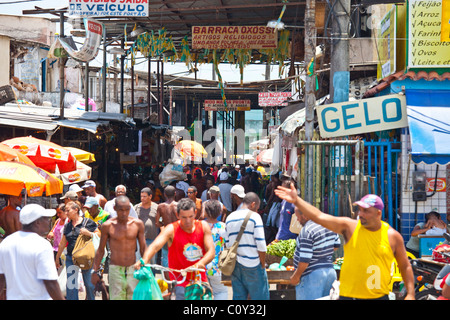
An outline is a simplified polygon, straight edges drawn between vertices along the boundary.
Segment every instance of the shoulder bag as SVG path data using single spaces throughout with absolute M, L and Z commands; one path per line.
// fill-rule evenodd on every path
M 77 239 L 73 250 L 72 255 L 73 264 L 79 267 L 83 270 L 87 270 L 91 269 L 94 261 L 95 255 L 95 249 L 93 241 L 91 237 L 83 235 L 80 233 Z M 83 218 L 83 228 L 85 228 L 88 221 L 88 218 Z
M 226 248 L 220 253 L 219 257 L 218 266 L 221 271 L 224 275 L 229 276 L 233 273 L 235 267 L 237 256 L 237 251 L 239 244 L 239 242 L 246 227 L 248 221 L 253 211 L 249 211 L 241 226 L 238 236 L 233 244 L 230 248 Z

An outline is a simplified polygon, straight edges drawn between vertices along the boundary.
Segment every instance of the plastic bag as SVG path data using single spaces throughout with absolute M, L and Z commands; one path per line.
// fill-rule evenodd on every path
M 169 185 L 172 181 L 182 181 L 186 179 L 186 173 L 183 172 L 183 166 L 176 164 L 169 163 L 163 170 L 159 176 L 161 184 L 165 186 Z
M 289 259 L 285 256 L 284 255 L 279 263 L 274 263 L 269 266 L 269 270 L 274 271 L 283 271 L 287 270 L 285 266 L 283 264 Z
M 139 281 L 133 292 L 133 300 L 164 300 L 159 286 L 156 280 L 150 267 L 143 266 L 138 270 L 133 273 L 134 278 L 138 279 Z
M 58 269 L 58 277 L 57 281 L 59 285 L 61 291 L 64 296 L 66 295 L 67 276 L 67 274 L 65 264 Z
M 435 261 L 445 263 L 450 263 L 450 258 L 447 257 L 441 254 L 440 252 L 444 251 L 445 252 L 449 252 L 450 250 L 450 245 L 446 244 L 443 244 L 436 246 L 434 250 L 432 252 L 432 260 Z
M 212 290 L 208 283 L 202 282 L 199 281 L 188 285 L 185 289 L 185 300 L 212 300 Z

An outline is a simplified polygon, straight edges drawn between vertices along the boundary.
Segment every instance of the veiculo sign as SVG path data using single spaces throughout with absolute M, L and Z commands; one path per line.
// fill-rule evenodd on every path
M 325 138 L 359 134 L 378 131 L 389 130 L 408 126 L 406 107 L 406 99 L 404 95 L 397 94 L 354 101 L 324 105 L 316 107 L 318 117 L 320 133 L 321 137 Z
M 148 0 L 69 0 L 69 15 L 89 17 L 119 16 L 134 17 L 144 17 L 148 16 Z

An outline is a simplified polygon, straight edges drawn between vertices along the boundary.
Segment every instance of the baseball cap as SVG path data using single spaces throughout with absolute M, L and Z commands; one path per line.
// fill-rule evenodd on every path
M 19 214 L 19 218 L 20 222 L 24 225 L 27 225 L 42 217 L 52 217 L 56 214 L 56 210 L 52 209 L 46 209 L 43 207 L 37 204 L 26 204 L 21 210 Z
M 245 196 L 245 191 L 243 186 L 242 185 L 236 184 L 231 188 L 230 193 L 233 194 L 237 195 L 240 198 L 244 198 Z
M 91 180 L 87 180 L 83 186 L 81 187 L 83 188 L 92 187 L 96 187 L 96 183 L 95 182 Z
M 83 189 L 77 184 L 73 184 L 69 187 L 69 191 L 80 192 L 78 191 L 83 191 Z
M 87 197 L 85 202 L 84 207 L 92 208 L 92 206 L 97 205 L 99 205 L 99 203 L 97 199 L 98 198 L 92 197 Z
M 209 190 L 208 192 L 220 192 L 220 188 L 217 186 L 212 186 Z
M 380 210 L 383 210 L 384 206 L 384 204 L 381 198 L 378 196 L 374 194 L 369 194 L 365 196 L 360 200 L 354 203 L 354 205 L 356 205 L 366 208 L 374 207 Z
M 68 199 L 75 201 L 78 200 L 78 196 L 76 192 L 74 191 L 67 191 L 64 196 L 60 198 L 61 200 Z
M 220 180 L 227 180 L 228 178 L 228 173 L 226 172 L 222 172 L 219 177 Z

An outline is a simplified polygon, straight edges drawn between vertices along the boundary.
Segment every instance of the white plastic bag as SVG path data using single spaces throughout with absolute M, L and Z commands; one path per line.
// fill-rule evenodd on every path
M 183 172 L 183 166 L 178 164 L 174 164 L 170 163 L 164 168 L 159 177 L 162 186 L 166 186 L 170 184 L 172 181 L 176 181 L 185 180 L 187 176 L 186 177 L 186 173 Z
M 58 281 L 57 279 L 61 291 L 64 297 L 66 294 L 67 275 L 65 264 L 64 266 L 63 264 L 58 271 L 59 276 L 58 277 Z
M 168 165 L 164 168 L 159 177 L 162 187 L 169 185 L 173 181 L 184 181 L 187 177 L 186 173 L 183 172 L 184 161 L 180 154 L 178 150 L 173 149 L 172 153 L 171 158 Z

